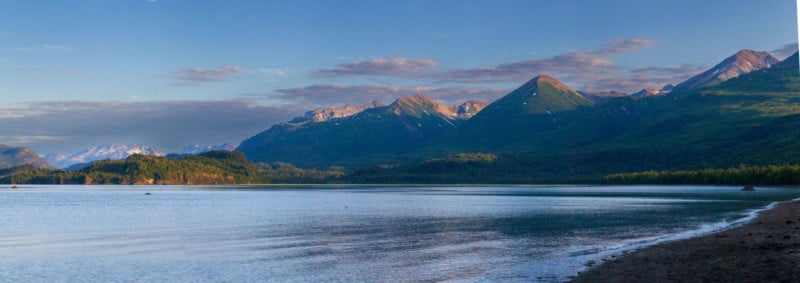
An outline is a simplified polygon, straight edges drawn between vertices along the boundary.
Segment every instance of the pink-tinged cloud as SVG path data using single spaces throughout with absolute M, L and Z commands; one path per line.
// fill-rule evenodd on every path
M 595 49 L 572 51 L 545 58 L 505 63 L 494 66 L 451 70 L 438 75 L 437 81 L 447 83 L 490 83 L 523 82 L 539 74 L 549 74 L 565 82 L 578 89 L 591 92 L 612 90 L 624 92 L 633 92 L 645 88 L 659 88 L 667 84 L 676 84 L 703 71 L 705 67 L 693 66 L 669 67 L 651 67 L 629 70 L 618 64 L 611 58 L 615 55 L 632 52 L 656 45 L 650 40 L 638 38 L 632 39 L 617 39 Z
M 207 82 L 218 82 L 227 80 L 230 74 L 242 73 L 242 68 L 234 66 L 227 65 L 212 69 L 192 68 L 184 69 L 176 71 L 171 74 L 171 78 L 184 84 L 200 83 Z
M 641 49 L 650 47 L 656 44 L 652 41 L 648 40 L 639 38 L 634 38 L 632 39 L 617 39 L 610 42 L 604 46 L 600 48 L 591 51 L 592 53 L 602 55 L 607 55 L 625 53 L 632 52 Z
M 495 66 L 452 70 L 443 74 L 438 80 L 445 82 L 471 83 L 494 82 L 508 82 L 525 80 L 542 73 L 551 74 L 564 80 L 575 79 L 571 82 L 582 82 L 587 83 L 586 79 L 612 76 L 621 72 L 623 68 L 611 60 L 612 55 L 631 52 L 652 46 L 656 43 L 649 40 L 638 38 L 632 39 L 616 39 L 598 48 L 586 50 L 572 51 L 545 58 L 500 64 Z
M 361 85 L 351 86 L 331 84 L 321 84 L 308 86 L 300 88 L 278 89 L 276 97 L 296 105 L 327 106 L 350 104 L 361 104 L 376 100 L 386 103 L 390 103 L 397 98 L 422 93 L 441 102 L 449 104 L 455 104 L 470 100 L 477 100 L 490 102 L 508 93 L 508 89 L 497 89 L 474 87 L 416 87 L 381 85 Z
M 618 72 L 620 67 L 609 59 L 586 52 L 576 51 L 554 56 L 549 58 L 528 60 L 519 62 L 504 63 L 496 66 L 465 69 L 458 69 L 452 70 L 441 75 L 439 80 L 443 82 L 476 83 L 515 82 L 523 81 L 539 74 L 544 73 L 550 73 L 556 75 L 586 74 L 589 73 L 596 74 Z
M 343 63 L 334 68 L 329 68 L 313 71 L 312 76 L 321 78 L 332 77 L 359 76 L 388 76 L 407 77 L 421 75 L 440 64 L 432 59 L 422 58 L 415 59 L 398 57 L 391 57 L 389 58 L 379 58 L 367 60 Z

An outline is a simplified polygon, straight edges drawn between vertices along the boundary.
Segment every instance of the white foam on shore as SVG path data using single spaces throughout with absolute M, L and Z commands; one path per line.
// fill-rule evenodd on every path
M 526 270 L 527 277 L 503 277 L 508 274 L 518 274 L 518 272 L 505 272 L 501 269 L 480 278 L 472 278 L 466 281 L 477 282 L 493 282 L 497 281 L 512 282 L 564 282 L 577 275 L 601 264 L 605 261 L 632 251 L 668 242 L 703 236 L 741 226 L 755 219 L 760 212 L 774 208 L 779 202 L 773 202 L 761 208 L 744 211 L 745 216 L 732 221 L 722 220 L 717 222 L 702 224 L 695 229 L 663 235 L 626 240 L 609 246 L 578 246 L 557 252 L 530 262 L 508 268 L 512 270 Z
M 570 252 L 569 257 L 582 257 L 581 260 L 585 263 L 591 261 L 595 261 L 598 265 L 589 267 L 582 264 L 571 274 L 567 274 L 562 278 L 557 281 L 566 281 L 575 276 L 592 268 L 602 264 L 603 261 L 620 256 L 626 253 L 664 243 L 704 236 L 724 231 L 745 225 L 757 217 L 762 212 L 772 209 L 778 204 L 787 202 L 800 201 L 800 197 L 795 199 L 784 201 L 773 202 L 761 208 L 753 209 L 746 211 L 746 216 L 732 221 L 722 220 L 717 222 L 704 224 L 695 229 L 666 235 L 635 239 L 616 245 L 598 248 L 593 248 Z

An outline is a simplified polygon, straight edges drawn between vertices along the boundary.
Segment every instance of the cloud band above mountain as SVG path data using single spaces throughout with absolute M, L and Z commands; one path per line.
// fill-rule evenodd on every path
M 195 68 L 189 68 L 176 71 L 171 74 L 171 78 L 182 84 L 194 84 L 208 82 L 218 82 L 227 80 L 230 74 L 234 74 L 242 72 L 242 68 L 228 65 L 211 69 Z
M 251 100 L 224 100 L 222 101 L 165 101 L 131 102 L 57 101 L 34 102 L 3 106 L 0 110 L 4 118 L 0 120 L 1 143 L 28 146 L 41 153 L 54 151 L 67 152 L 75 149 L 104 143 L 113 144 L 140 144 L 155 145 L 167 151 L 177 151 L 187 144 L 217 144 L 227 142 L 235 143 L 270 126 L 274 123 L 284 121 L 305 110 L 289 106 L 275 106 L 261 105 Z
M 399 57 L 381 58 L 343 63 L 336 67 L 316 70 L 311 72 L 311 76 L 317 78 L 337 78 L 362 76 L 371 77 L 388 77 L 427 82 L 434 85 L 454 84 L 469 84 L 473 85 L 488 84 L 521 83 L 539 74 L 551 74 L 581 90 L 594 91 L 612 90 L 630 92 L 645 88 L 656 88 L 668 83 L 677 83 L 699 72 L 700 67 L 690 66 L 663 68 L 652 67 L 630 70 L 615 62 L 613 56 L 637 51 L 655 46 L 655 42 L 641 38 L 613 40 L 599 47 L 592 49 L 570 51 L 548 57 L 506 63 L 490 66 L 437 70 L 441 63 L 429 58 L 414 59 Z M 306 88 L 320 88 L 317 84 Z M 290 93 L 283 91 L 283 96 Z M 365 90 L 362 86 L 361 93 Z
M 414 76 L 419 74 L 439 65 L 439 63 L 431 59 L 423 58 L 416 59 L 397 57 L 392 57 L 388 58 L 379 58 L 361 61 L 343 63 L 334 68 L 329 68 L 313 71 L 312 76 L 321 78 L 366 75 L 399 76 Z
M 321 84 L 297 88 L 281 89 L 277 90 L 279 98 L 294 104 L 302 104 L 320 106 L 326 106 L 348 104 L 362 104 L 370 101 L 377 100 L 385 103 L 389 103 L 397 98 L 421 93 L 445 103 L 452 104 L 461 103 L 468 100 L 493 101 L 508 92 L 510 90 L 473 87 L 412 87 L 400 86 L 360 85 L 352 86 L 332 84 Z

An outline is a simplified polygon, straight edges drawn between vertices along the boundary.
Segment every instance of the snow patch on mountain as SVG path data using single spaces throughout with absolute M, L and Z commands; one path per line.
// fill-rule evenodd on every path
M 228 143 L 218 145 L 200 145 L 196 144 L 187 146 L 182 150 L 181 154 L 198 154 L 211 151 L 222 150 L 227 151 L 231 151 L 235 150 L 236 146 Z
M 155 156 L 165 156 L 166 154 L 154 147 L 139 145 L 114 145 L 106 144 L 69 153 L 48 153 L 44 155 L 44 160 L 51 166 L 59 168 L 66 168 L 76 164 L 87 163 L 99 160 L 110 159 L 116 159 L 114 160 L 124 159 L 134 154 L 139 154 Z

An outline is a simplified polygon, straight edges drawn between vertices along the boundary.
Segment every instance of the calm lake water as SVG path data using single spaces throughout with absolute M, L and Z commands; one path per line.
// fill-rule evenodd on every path
M 737 187 L 647 186 L 613 187 L 317 187 L 228 187 L 24 186 L 16 190 L 0 187 L 0 278 L 4 281 L 43 282 L 81 281 L 120 282 L 140 281 L 243 282 L 284 281 L 302 282 L 335 281 L 381 282 L 402 281 L 563 281 L 590 262 L 627 249 L 723 228 L 774 202 L 800 197 L 800 190 L 759 188 L 755 193 L 740 192 Z

